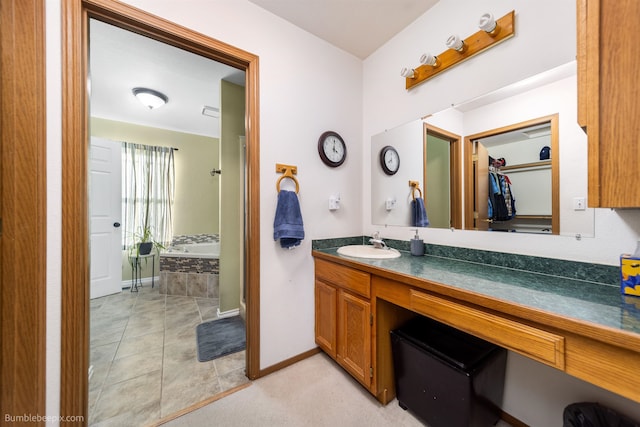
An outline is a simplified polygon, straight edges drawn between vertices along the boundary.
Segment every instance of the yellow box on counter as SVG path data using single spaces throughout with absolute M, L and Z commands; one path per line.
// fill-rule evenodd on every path
M 621 276 L 621 294 L 627 295 L 640 296 L 640 257 L 624 254 L 620 256 Z

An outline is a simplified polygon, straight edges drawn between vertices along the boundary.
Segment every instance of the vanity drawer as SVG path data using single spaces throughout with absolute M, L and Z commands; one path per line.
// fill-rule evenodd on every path
M 366 273 L 320 259 L 315 259 L 315 270 L 316 278 L 353 292 L 368 298 L 370 297 L 370 274 Z
M 454 327 L 512 350 L 561 370 L 565 368 L 565 352 L 564 337 L 486 312 L 459 304 L 439 297 L 411 290 L 410 299 L 410 308 L 417 312 Z

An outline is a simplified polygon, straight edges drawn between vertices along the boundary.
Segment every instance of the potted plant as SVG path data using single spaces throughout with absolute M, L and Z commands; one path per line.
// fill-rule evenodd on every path
M 141 255 L 148 255 L 154 247 L 157 252 L 163 249 L 166 249 L 164 245 L 153 238 L 150 227 L 146 226 L 139 232 L 134 233 L 134 244 L 131 249 L 130 256 L 133 257 L 133 256 L 138 257 Z

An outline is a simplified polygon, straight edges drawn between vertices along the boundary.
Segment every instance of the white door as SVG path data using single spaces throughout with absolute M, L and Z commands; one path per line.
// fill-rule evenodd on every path
M 121 143 L 113 141 L 92 137 L 89 156 L 89 205 L 90 227 L 90 298 L 95 298 L 115 293 L 122 292 L 122 261 L 121 238 L 122 234 L 121 219 Z

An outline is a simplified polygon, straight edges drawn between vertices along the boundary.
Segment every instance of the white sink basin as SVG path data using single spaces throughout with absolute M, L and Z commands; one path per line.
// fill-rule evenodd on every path
M 371 245 L 350 245 L 338 248 L 337 252 L 342 255 L 360 258 L 383 259 L 387 259 L 400 257 L 400 253 L 398 250 L 391 248 L 386 249 L 376 248 Z

